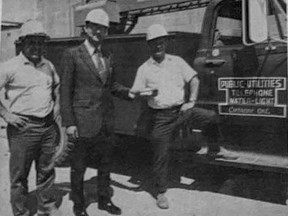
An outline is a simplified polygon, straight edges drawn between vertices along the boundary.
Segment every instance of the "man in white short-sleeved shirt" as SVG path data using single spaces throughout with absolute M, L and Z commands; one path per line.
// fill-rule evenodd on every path
M 153 171 L 155 178 L 155 185 L 157 201 L 156 203 L 159 208 L 164 209 L 169 208 L 168 200 L 165 195 L 167 188 L 167 179 L 169 155 L 169 148 L 173 140 L 173 132 L 184 122 L 189 124 L 193 127 L 197 126 L 202 130 L 202 134 L 207 137 L 209 148 L 209 154 L 216 155 L 220 150 L 217 141 L 218 134 L 217 117 L 216 113 L 213 111 L 195 107 L 195 103 L 197 98 L 199 85 L 199 80 L 197 76 L 197 72 L 192 68 L 180 57 L 166 53 L 167 39 L 168 33 L 162 25 L 154 24 L 149 27 L 147 31 L 147 41 L 150 51 L 151 57 L 139 67 L 132 87 L 130 91 L 129 96 L 133 98 L 139 95 L 147 97 L 151 122 L 148 126 L 151 131 L 150 138 L 152 142 L 154 153 Z M 189 91 L 184 90 L 188 85 Z M 185 95 L 188 91 L 190 95 Z

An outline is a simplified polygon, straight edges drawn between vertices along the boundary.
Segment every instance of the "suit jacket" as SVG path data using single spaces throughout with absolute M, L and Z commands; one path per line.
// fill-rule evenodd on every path
M 109 132 L 113 133 L 114 127 L 114 107 L 111 93 L 121 97 L 121 96 L 128 99 L 128 91 L 129 89 L 116 82 L 111 65 L 111 55 L 103 54 L 104 60 L 108 74 L 107 80 L 104 84 L 99 74 L 99 70 L 95 66 L 84 44 L 68 50 L 64 53 L 62 60 L 61 80 L 60 95 L 62 120 L 63 126 L 69 127 L 73 125 L 77 126 L 80 137 L 93 137 L 97 135 L 101 127 L 105 125 Z

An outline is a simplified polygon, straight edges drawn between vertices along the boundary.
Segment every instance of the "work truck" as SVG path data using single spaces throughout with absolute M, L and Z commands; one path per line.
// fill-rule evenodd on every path
M 159 23 L 164 24 L 169 31 L 169 38 L 168 52 L 182 57 L 197 71 L 200 82 L 199 96 L 197 102 L 197 106 L 213 110 L 219 114 L 220 119 L 219 128 L 221 136 L 220 145 L 237 158 L 236 160 L 227 160 L 220 158 L 213 160 L 206 160 L 205 153 L 207 149 L 205 142 L 201 135 L 201 130 L 184 125 L 177 134 L 173 148 L 185 152 L 195 150 L 192 157 L 201 162 L 213 163 L 218 165 L 233 166 L 250 169 L 261 169 L 287 174 L 288 168 L 288 130 L 287 107 L 288 100 L 287 81 L 287 33 L 286 0 L 193 0 L 187 1 L 183 0 L 149 7 L 135 8 L 120 13 L 121 20 L 119 24 L 114 24 L 107 39 L 105 39 L 103 49 L 108 49 L 113 55 L 113 65 L 117 81 L 128 87 L 132 86 L 138 67 L 149 58 L 149 51 L 146 43 L 145 28 L 142 33 L 136 32 L 137 25 Z M 141 129 L 145 128 L 145 116 L 142 115 L 147 107 L 144 100 L 125 101 L 115 97 L 116 118 L 115 123 L 115 132 L 120 135 L 134 137 L 136 145 L 139 137 L 148 137 Z M 61 58 L 64 50 L 78 45 L 84 41 L 84 37 L 53 38 L 48 42 L 46 56 L 53 62 L 58 72 L 61 73 Z M 190 19 L 180 31 L 175 22 L 168 26 L 165 21 L 178 14 L 177 20 L 182 23 L 183 19 Z M 191 15 L 193 11 L 197 11 L 196 16 Z

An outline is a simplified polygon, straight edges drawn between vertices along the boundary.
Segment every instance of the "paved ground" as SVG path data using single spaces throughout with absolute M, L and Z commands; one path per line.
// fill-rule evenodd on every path
M 151 161 L 149 148 L 142 145 L 132 144 L 119 148 L 117 154 L 117 165 L 113 168 L 112 180 L 113 200 L 122 210 L 124 216 L 240 216 L 288 216 L 288 208 L 285 204 L 284 182 L 280 175 L 257 172 L 250 172 L 228 168 L 220 168 L 202 165 L 193 166 L 193 163 L 185 161 L 179 162 L 177 155 L 173 157 L 174 164 L 171 169 L 169 188 L 167 195 L 170 201 L 170 210 L 160 210 L 155 205 L 155 201 L 151 194 L 150 179 L 151 181 L 150 169 Z M 0 132 L 0 216 L 12 216 L 9 201 L 9 189 L 8 166 L 9 154 L 6 139 L 3 138 L 3 130 Z M 58 167 L 56 183 L 53 189 L 58 198 L 58 205 L 61 211 L 64 216 L 72 215 L 72 203 L 69 198 L 70 187 L 69 186 L 69 167 Z M 88 168 L 85 178 L 85 190 L 88 208 L 87 210 L 90 216 L 105 216 L 110 214 L 103 211 L 98 210 L 96 197 L 97 187 L 96 169 Z M 34 192 L 35 188 L 35 170 L 32 168 L 29 178 L 29 186 L 30 192 L 28 205 L 32 212 L 36 212 L 35 208 L 36 200 Z M 189 156 L 184 157 L 189 160 Z

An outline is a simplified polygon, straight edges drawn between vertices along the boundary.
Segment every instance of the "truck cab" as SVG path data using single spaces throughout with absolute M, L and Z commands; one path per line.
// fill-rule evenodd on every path
M 288 163 L 287 158 L 288 154 L 287 87 L 287 34 L 285 9 L 281 12 L 281 5 L 285 1 L 258 1 L 260 5 L 265 3 L 265 11 L 250 4 L 257 1 L 233 1 L 215 0 L 208 5 L 202 28 L 202 40 L 194 61 L 194 66 L 198 72 L 201 82 L 199 105 L 216 110 L 221 119 L 222 144 L 239 156 L 233 163 L 240 167 L 267 168 L 274 171 L 278 169 L 287 173 Z M 259 30 L 261 33 L 261 23 L 266 24 L 263 35 L 266 31 L 267 36 L 255 42 L 251 40 L 258 32 L 250 28 L 258 17 Z M 266 16 L 251 17 L 257 10 Z

